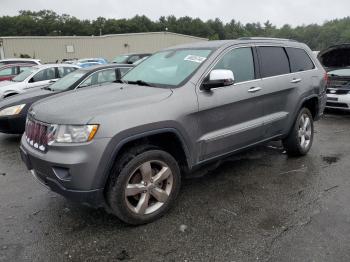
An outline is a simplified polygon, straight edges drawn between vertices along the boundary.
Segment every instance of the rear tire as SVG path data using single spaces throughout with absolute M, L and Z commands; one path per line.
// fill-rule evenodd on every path
M 285 148 L 289 156 L 303 156 L 307 154 L 312 146 L 314 134 L 314 129 L 313 118 L 310 110 L 306 108 L 302 108 L 299 112 L 294 124 L 290 132 L 286 138 L 282 141 Z
M 128 224 L 137 225 L 149 223 L 163 216 L 171 207 L 174 203 L 180 189 L 181 181 L 180 169 L 176 160 L 168 153 L 162 150 L 152 147 L 137 147 L 123 154 L 120 159 L 116 162 L 107 186 L 106 198 L 111 212 L 121 220 Z

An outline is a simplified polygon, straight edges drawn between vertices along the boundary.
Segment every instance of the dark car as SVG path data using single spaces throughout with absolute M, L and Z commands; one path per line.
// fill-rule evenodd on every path
M 114 58 L 112 62 L 114 63 L 125 64 L 133 64 L 138 61 L 144 58 L 146 58 L 152 55 L 151 53 L 134 53 L 130 54 L 126 54 L 118 56 L 115 58 Z
M 0 67 L 0 81 L 10 80 L 14 77 L 22 72 L 28 68 L 34 66 L 35 64 L 24 63 L 21 63 L 17 64 L 8 64 L 1 66 Z
M 111 65 L 106 65 L 77 70 L 69 74 L 50 86 L 28 92 L 4 99 L 0 103 L 0 132 L 11 134 L 23 134 L 25 127 L 25 123 L 28 110 L 33 103 L 39 100 L 62 92 L 90 86 L 113 82 L 119 79 L 134 66 L 130 65 L 109 64 Z
M 318 54 L 318 58 L 327 71 L 328 78 L 327 91 L 327 100 L 326 107 L 328 108 L 339 109 L 347 111 L 350 111 L 350 43 L 345 44 L 341 44 L 332 46 L 322 51 Z

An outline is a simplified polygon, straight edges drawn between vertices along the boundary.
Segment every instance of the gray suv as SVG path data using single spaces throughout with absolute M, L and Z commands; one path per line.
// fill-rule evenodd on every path
M 127 223 L 136 225 L 150 222 L 162 216 L 174 203 L 179 192 L 182 176 L 216 160 L 267 141 L 281 139 L 289 156 L 303 156 L 309 151 L 313 141 L 314 130 L 313 121 L 318 120 L 324 109 L 326 100 L 325 71 L 306 45 L 295 41 L 279 39 L 246 38 L 229 41 L 212 41 L 183 45 L 158 52 L 130 71 L 118 83 L 61 94 L 43 100 L 33 105 L 29 112 L 25 131 L 21 143 L 21 155 L 28 168 L 37 179 L 52 190 L 68 198 L 96 207 L 102 206 Z

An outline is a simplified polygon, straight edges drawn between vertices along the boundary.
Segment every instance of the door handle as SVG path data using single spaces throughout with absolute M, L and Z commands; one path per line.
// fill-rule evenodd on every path
M 301 79 L 299 78 L 295 79 L 294 79 L 289 82 L 291 83 L 297 83 L 301 82 Z
M 253 93 L 260 91 L 262 88 L 260 87 L 251 87 L 248 91 L 248 92 Z

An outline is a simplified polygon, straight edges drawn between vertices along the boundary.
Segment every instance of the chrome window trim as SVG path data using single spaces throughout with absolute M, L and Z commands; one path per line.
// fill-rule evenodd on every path
M 287 74 L 284 74 L 266 77 L 257 78 L 252 80 L 245 81 L 233 84 L 232 86 L 237 86 L 237 85 L 244 84 L 261 80 L 274 78 L 284 76 L 293 75 L 305 72 L 315 71 L 319 70 L 319 69 L 310 55 L 304 48 L 287 45 L 279 44 L 258 44 L 254 43 L 249 45 L 244 45 L 232 47 L 229 47 L 217 57 L 213 63 L 209 68 L 209 70 L 206 70 L 204 74 L 201 77 L 196 86 L 199 90 L 199 92 L 208 92 L 206 91 L 201 89 L 202 84 L 205 78 L 212 70 L 223 56 L 227 54 L 229 52 L 235 49 L 241 48 L 268 47 L 275 47 L 302 49 L 308 56 L 312 62 L 314 66 L 314 68 L 308 70 L 296 72 L 291 72 Z M 225 88 L 230 88 L 231 86 L 225 86 L 221 87 L 213 88 L 215 90 Z

